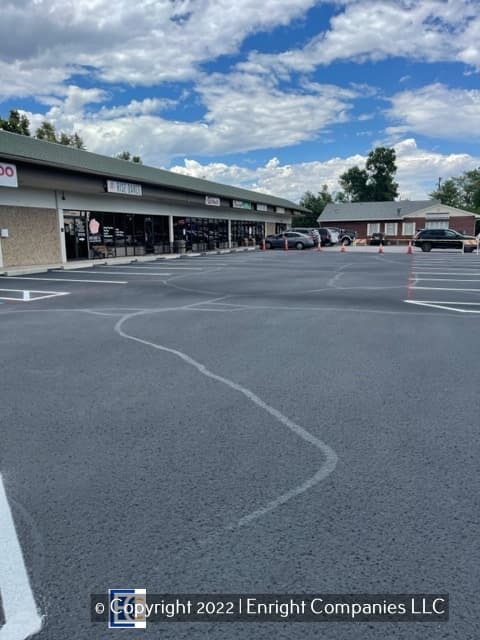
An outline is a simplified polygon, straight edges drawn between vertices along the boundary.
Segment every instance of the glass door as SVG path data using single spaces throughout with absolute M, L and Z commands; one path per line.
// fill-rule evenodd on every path
M 74 215 L 64 215 L 64 222 L 65 240 L 67 260 L 84 259 L 88 259 L 88 245 L 86 229 L 86 215 L 82 212 Z

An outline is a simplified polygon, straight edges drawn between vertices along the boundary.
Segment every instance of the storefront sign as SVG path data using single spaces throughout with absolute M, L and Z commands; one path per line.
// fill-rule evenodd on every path
M 251 203 L 247 201 L 233 200 L 232 203 L 232 207 L 237 208 L 247 209 L 251 209 L 252 208 L 252 204 Z
M 128 195 L 138 196 L 142 196 L 142 186 L 138 184 L 108 180 L 107 181 L 107 192 Z
M 89 224 L 89 228 L 90 234 L 94 235 L 98 234 L 100 228 L 100 224 L 95 218 L 91 218 Z
M 0 186 L 18 188 L 17 171 L 16 166 L 12 164 L 0 163 Z
M 211 206 L 220 206 L 221 202 L 220 203 L 220 198 L 217 197 L 205 196 L 205 204 Z
M 284 214 L 285 213 L 285 209 L 283 207 L 279 207 L 277 206 L 275 210 L 277 214 L 278 213 Z
M 267 205 L 259 203 L 257 203 L 256 208 L 258 211 L 262 211 L 267 212 L 268 210 L 268 209 Z

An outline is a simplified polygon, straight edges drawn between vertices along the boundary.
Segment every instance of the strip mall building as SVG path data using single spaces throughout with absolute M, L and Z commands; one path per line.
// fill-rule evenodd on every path
M 15 134 L 0 131 L 0 267 L 61 264 L 71 260 L 144 255 L 229 248 L 257 244 L 263 236 L 281 231 L 289 225 L 294 214 L 303 213 L 305 209 L 285 199 L 95 154 Z

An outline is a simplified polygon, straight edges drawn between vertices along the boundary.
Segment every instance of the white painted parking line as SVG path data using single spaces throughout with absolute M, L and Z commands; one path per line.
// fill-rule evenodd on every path
M 4 295 L 0 295 L 0 300 L 15 301 L 21 301 L 25 302 L 30 301 L 35 301 L 48 298 L 60 296 L 69 295 L 69 292 L 52 292 L 35 290 L 13 289 L 0 289 L 0 293 L 3 292 L 23 294 L 21 296 L 13 297 Z
M 463 278 L 462 279 L 452 278 L 429 278 L 417 277 L 416 275 L 416 280 L 417 282 L 421 281 L 425 281 L 454 282 L 480 282 L 480 280 L 471 279 L 471 278 L 467 279 Z
M 162 265 L 173 271 L 182 270 L 195 271 L 199 271 L 203 270 L 203 267 L 188 267 L 178 266 L 175 264 L 170 264 L 166 265 Z M 162 268 L 162 266 L 158 265 L 154 266 L 136 265 L 133 267 L 136 271 L 137 269 L 146 270 L 150 270 Z M 109 265 L 112 266 L 114 265 Z
M 5 620 L 5 624 L 0 630 L 0 640 L 22 640 L 40 631 L 42 624 L 42 619 L 38 612 L 33 594 L 19 541 L 17 535 L 14 522 L 1 475 L 0 477 L 0 589 Z
M 435 287 L 413 286 L 413 290 L 423 290 L 444 291 L 452 291 L 473 292 L 480 292 L 480 289 L 462 288 L 451 288 Z
M 15 276 L 1 276 L 1 278 L 6 279 L 26 280 L 43 281 L 66 282 L 79 282 L 101 284 L 128 284 L 128 281 L 124 281 L 98 280 L 76 279 L 68 278 L 61 278 L 39 277 Z
M 149 276 L 155 276 L 153 275 L 162 276 L 168 276 L 172 275 L 171 273 L 159 272 L 147 272 L 125 271 L 119 271 L 115 270 L 109 271 L 105 271 L 84 271 L 85 275 L 94 275 L 92 276 L 99 275 L 126 275 Z M 77 274 L 81 276 L 81 273 Z
M 404 300 L 405 303 L 421 306 L 457 312 L 462 313 L 480 314 L 480 310 L 476 309 L 464 309 L 453 305 L 470 305 L 476 303 L 452 302 L 442 302 L 440 303 L 436 302 L 413 300 Z
M 444 271 L 437 272 L 435 271 L 413 271 L 412 273 L 416 275 L 446 275 L 463 276 L 461 275 L 470 276 L 480 276 L 480 271 L 462 272 L 458 272 L 455 270 L 451 270 L 446 272 Z

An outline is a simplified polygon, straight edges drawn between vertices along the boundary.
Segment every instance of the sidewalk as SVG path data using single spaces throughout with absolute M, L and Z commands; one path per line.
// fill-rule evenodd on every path
M 184 254 L 160 254 L 141 256 L 131 256 L 115 258 L 98 259 L 90 260 L 76 260 L 71 262 L 40 265 L 30 265 L 0 268 L 0 276 L 17 276 L 41 273 L 55 269 L 72 270 L 88 268 L 100 265 L 119 265 L 167 260 L 187 259 L 193 257 L 234 253 L 257 250 L 257 247 L 238 247 L 240 248 L 225 249 L 209 251 L 198 253 L 189 252 Z

